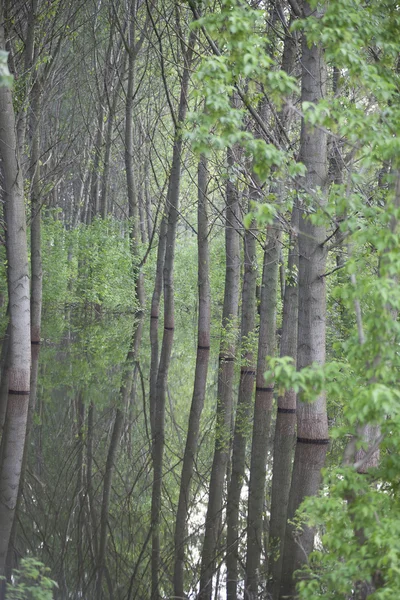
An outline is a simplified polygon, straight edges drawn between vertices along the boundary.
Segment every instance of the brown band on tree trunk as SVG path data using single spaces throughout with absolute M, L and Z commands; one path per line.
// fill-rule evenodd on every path
M 278 407 L 277 412 L 279 413 L 290 414 L 294 414 L 296 413 L 296 409 L 288 408 L 284 408 Z
M 325 445 L 329 444 L 330 440 L 328 439 L 315 439 L 303 438 L 297 437 L 297 441 L 298 443 L 309 444 L 321 445 Z

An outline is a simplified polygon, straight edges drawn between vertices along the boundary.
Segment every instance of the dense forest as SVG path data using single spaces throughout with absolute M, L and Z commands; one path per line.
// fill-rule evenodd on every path
M 186 600 L 398 600 L 400 587 L 400 321 L 400 128 L 400 5 L 390 0 L 0 0 L 0 598 L 27 600 Z

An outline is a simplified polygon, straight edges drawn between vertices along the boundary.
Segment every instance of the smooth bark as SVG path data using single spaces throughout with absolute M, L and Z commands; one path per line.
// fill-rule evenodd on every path
M 266 368 L 266 357 L 274 355 L 276 343 L 276 312 L 279 258 L 281 245 L 281 234 L 279 226 L 276 222 L 267 228 L 267 236 L 264 254 L 260 301 L 260 320 L 258 346 L 256 387 L 253 424 L 249 490 L 248 496 L 247 539 L 246 572 L 246 590 L 250 598 L 257 598 L 260 575 L 260 558 L 262 550 L 263 532 L 263 518 L 265 506 L 265 487 L 267 463 L 267 443 L 270 426 L 273 396 L 273 385 L 266 386 L 264 375 Z
M 286 529 L 280 597 L 294 597 L 296 582 L 293 573 L 304 564 L 313 546 L 314 532 L 308 527 L 304 527 L 300 532 L 295 532 L 291 522 L 304 497 L 317 494 L 320 482 L 320 472 L 325 460 L 328 440 L 328 429 L 325 394 L 323 392 L 313 403 L 305 403 L 298 399 L 297 406 L 297 439 L 288 510 L 288 525 Z M 297 366 L 299 370 L 313 363 L 324 364 L 325 359 L 326 303 L 326 286 L 325 282 L 326 250 L 324 243 L 326 236 L 325 226 L 312 224 L 307 215 L 307 208 L 303 203 L 300 207 L 299 234 L 299 289 Z M 302 192 L 308 194 L 314 203 L 324 205 L 326 201 L 325 189 L 328 175 L 327 144 L 327 134 L 323 128 L 312 127 L 302 119 L 299 160 L 306 166 L 307 171 L 305 176 L 299 183 Z M 309 45 L 305 34 L 302 41 L 302 102 L 317 102 L 325 96 L 327 74 L 322 47 Z M 304 16 L 309 16 L 313 9 L 304 1 L 303 6 Z
M 10 308 L 10 341 L 8 367 L 9 390 L 6 417 L 1 446 L 0 483 L 0 575 L 4 574 L 7 551 L 17 500 L 25 439 L 30 387 L 31 346 L 30 341 L 30 305 L 29 272 L 27 248 L 25 208 L 24 203 L 22 172 L 18 152 L 12 96 L 10 89 L 1 86 L 0 91 L 0 154 L 2 161 L 7 237 L 8 284 Z M 5 49 L 3 22 L 3 10 L 1 5 L 0 16 L 0 48 Z
M 163 473 L 164 437 L 165 427 L 165 405 L 167 390 L 168 373 L 170 364 L 174 331 L 174 265 L 176 234 L 178 220 L 182 154 L 182 133 L 181 129 L 186 116 L 190 68 L 195 40 L 195 34 L 192 30 L 189 37 L 187 50 L 184 58 L 185 62 L 181 85 L 178 115 L 175 132 L 172 162 L 167 195 L 169 210 L 166 237 L 166 244 L 163 277 L 164 297 L 164 330 L 155 390 L 153 454 L 153 478 L 151 512 L 152 534 L 152 554 L 151 565 L 152 587 L 151 600 L 160 600 L 160 554 L 161 550 L 160 533 L 161 496 Z
M 224 485 L 230 447 L 233 399 L 234 362 L 236 351 L 236 337 L 240 284 L 240 254 L 239 237 L 237 229 L 238 217 L 238 193 L 235 183 L 228 179 L 226 189 L 226 211 L 225 244 L 226 265 L 224 299 L 222 318 L 222 330 L 219 359 L 219 365 L 217 399 L 217 418 L 214 453 L 209 489 L 209 495 L 205 527 L 205 532 L 202 552 L 199 600 L 211 600 L 212 592 L 212 580 L 215 570 L 217 548 L 220 540 Z M 228 165 L 232 167 L 234 163 L 233 150 L 228 150 Z
M 198 444 L 201 414 L 203 410 L 206 388 L 210 348 L 211 297 L 209 275 L 209 246 L 208 241 L 209 229 L 208 224 L 207 173 L 207 164 L 206 157 L 201 156 L 198 167 L 198 298 L 199 302 L 196 368 L 186 443 L 180 482 L 179 501 L 176 515 L 174 544 L 175 550 L 174 579 L 174 593 L 176 598 L 184 598 L 184 573 L 185 545 L 187 533 L 187 521 L 189 512 L 191 491 L 194 463 Z
M 246 460 L 246 449 L 251 431 L 251 412 L 254 383 L 256 374 L 254 352 L 252 345 L 252 338 L 255 332 L 256 296 L 256 279 L 257 275 L 255 230 L 251 228 L 245 231 L 244 238 L 244 272 L 242 292 L 241 335 L 242 348 L 241 353 L 241 368 L 238 399 L 233 440 L 231 477 L 228 488 L 227 503 L 227 552 L 226 556 L 227 576 L 227 600 L 236 600 L 239 577 L 238 563 L 239 559 L 239 540 L 241 536 L 240 525 L 240 499 L 245 474 Z

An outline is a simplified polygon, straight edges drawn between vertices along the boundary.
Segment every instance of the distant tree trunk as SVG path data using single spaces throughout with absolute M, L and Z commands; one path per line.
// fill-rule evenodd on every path
M 156 387 L 154 422 L 153 457 L 153 478 L 151 511 L 152 533 L 152 559 L 151 563 L 152 591 L 151 596 L 152 600 L 159 600 L 160 596 L 159 583 L 160 557 L 160 521 L 163 459 L 164 447 L 165 405 L 168 376 L 174 332 L 174 277 L 173 277 L 176 235 L 178 216 L 182 155 L 182 133 L 181 128 L 186 116 L 190 68 L 196 36 L 192 30 L 189 37 L 187 50 L 184 59 L 185 63 L 181 85 L 178 115 L 175 132 L 171 170 L 169 180 L 167 198 L 169 206 L 163 279 L 164 293 L 164 331 L 157 376 Z
M 159 355 L 158 325 L 159 319 L 159 308 L 163 285 L 163 273 L 165 256 L 167 223 L 167 215 L 164 215 L 161 220 L 157 253 L 156 272 L 153 292 L 151 304 L 150 319 L 150 344 L 151 348 L 150 367 L 149 404 L 150 402 L 150 421 L 152 436 L 154 439 L 155 416 L 156 394 L 156 386 L 158 369 Z
M 286 528 L 280 597 L 294 597 L 296 582 L 293 576 L 294 572 L 302 566 L 313 547 L 314 535 L 312 529 L 306 527 L 294 537 L 294 529 L 290 522 L 293 518 L 297 509 L 305 497 L 315 495 L 318 491 L 321 478 L 320 472 L 325 460 L 328 441 L 328 429 L 325 393 L 312 403 L 297 402 L 297 440 L 288 508 L 288 524 Z M 326 260 L 326 250 L 323 244 L 326 237 L 325 226 L 313 225 L 307 217 L 305 207 L 301 207 L 299 226 L 299 298 L 298 321 L 298 345 L 297 366 L 299 370 L 313 363 L 325 364 L 326 297 L 325 274 Z M 328 172 L 327 149 L 327 135 L 323 129 L 307 125 L 303 119 L 301 129 L 299 160 L 307 167 L 307 174 L 299 183 L 306 193 L 318 194 L 318 202 L 323 205 L 326 201 L 325 194 Z M 309 47 L 306 36 L 302 38 L 302 102 L 317 102 L 324 97 L 327 75 L 322 48 L 314 45 Z M 306 18 L 312 11 L 309 5 L 304 1 L 303 11 Z
M 269 590 L 275 600 L 277 600 L 279 593 L 285 531 L 292 470 L 292 466 L 296 423 L 296 393 L 292 390 L 286 390 L 283 396 L 279 396 L 274 439 L 271 502 L 269 558 L 268 564 L 269 572 Z M 296 364 L 297 350 L 298 296 L 297 276 L 298 272 L 298 258 L 297 233 L 292 233 L 289 252 L 287 274 L 283 304 L 282 329 L 280 352 L 280 356 L 291 356 Z M 292 213 L 291 226 L 292 232 L 297 232 L 299 216 L 298 210 L 295 206 Z
M 132 243 L 137 247 L 139 240 L 139 216 L 138 207 L 137 188 L 134 169 L 134 134 L 133 111 L 133 99 L 135 79 L 136 57 L 136 53 L 134 49 L 135 36 L 136 0 L 131 3 L 129 31 L 128 75 L 128 79 L 126 95 L 125 120 L 125 162 L 127 185 L 128 211 L 129 217 L 131 221 L 131 233 Z
M 233 397 L 234 364 L 236 348 L 237 322 L 240 287 L 240 255 L 239 236 L 237 228 L 238 218 L 238 192 L 234 182 L 228 179 L 226 187 L 226 211 L 225 244 L 226 263 L 224 301 L 222 319 L 222 330 L 220 350 L 217 398 L 217 418 L 214 453 L 211 476 L 209 487 L 209 496 L 205 527 L 205 532 L 202 552 L 199 600 L 211 600 L 212 594 L 212 578 L 215 571 L 216 555 L 220 534 L 223 503 L 223 493 L 225 477 L 229 456 L 231 432 Z M 228 150 L 228 165 L 233 167 L 234 161 L 233 150 Z
M 240 499 L 245 472 L 246 447 L 251 433 L 251 413 L 253 392 L 255 377 L 254 350 L 252 346 L 254 332 L 255 328 L 257 263 L 256 258 L 256 234 L 254 229 L 250 228 L 244 233 L 244 272 L 242 292 L 241 337 L 242 348 L 241 353 L 241 368 L 238 399 L 236 414 L 233 444 L 231 478 L 228 488 L 227 505 L 227 554 L 226 558 L 227 572 L 227 600 L 237 600 L 237 589 L 239 578 L 238 561 L 240 530 Z
M 5 424 L 1 445 L 0 484 L 0 575 L 4 575 L 7 552 L 17 499 L 25 439 L 30 387 L 31 348 L 30 339 L 30 299 L 25 208 L 24 204 L 22 171 L 19 163 L 12 95 L 8 88 L 0 87 L 0 155 L 2 160 L 3 182 L 7 239 L 8 282 L 10 310 L 10 341 L 8 365 L 9 393 Z M 0 6 L 0 48 L 5 49 L 3 21 L 3 6 Z
M 279 224 L 276 222 L 267 228 L 267 236 L 264 253 L 260 303 L 260 323 L 258 347 L 256 388 L 253 423 L 253 429 L 248 500 L 246 577 L 246 589 L 250 599 L 258 597 L 258 591 L 263 533 L 263 523 L 268 442 L 267 441 L 270 427 L 273 395 L 273 386 L 266 386 L 264 375 L 266 368 L 266 357 L 274 355 L 275 349 L 277 288 L 278 282 L 278 269 L 281 243 L 280 238 L 281 234 Z
M 100 174 L 100 169 L 104 132 L 104 108 L 102 102 L 100 102 L 97 126 L 96 138 L 95 139 L 93 165 L 91 174 L 90 191 L 90 197 L 84 221 L 89 225 L 92 223 L 93 217 L 97 215 L 99 211 Z
M 185 543 L 187 532 L 187 521 L 189 510 L 191 484 L 195 457 L 197 449 L 201 414 L 203 409 L 206 387 L 210 347 L 210 325 L 211 303 L 209 276 L 208 211 L 207 188 L 207 162 L 204 156 L 201 156 L 198 167 L 198 296 L 199 300 L 198 319 L 198 340 L 195 377 L 186 444 L 183 461 L 178 508 L 176 516 L 174 546 L 175 544 L 174 593 L 177 598 L 184 598 L 184 573 Z
M 111 159 L 112 142 L 112 138 L 114 130 L 114 124 L 120 89 L 117 80 L 112 95 L 112 102 L 109 108 L 109 113 L 107 123 L 105 138 L 105 152 L 101 185 L 100 208 L 102 218 L 105 219 L 109 212 L 109 179 Z M 119 75 L 121 79 L 123 79 L 125 70 L 126 60 L 123 60 L 121 71 Z

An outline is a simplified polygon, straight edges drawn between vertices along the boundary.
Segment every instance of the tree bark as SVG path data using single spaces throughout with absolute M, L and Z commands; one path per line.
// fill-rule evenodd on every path
M 176 515 L 174 544 L 175 550 L 174 579 L 174 593 L 176 598 L 184 598 L 184 569 L 185 549 L 192 477 L 199 436 L 200 419 L 204 404 L 210 348 L 210 334 L 211 300 L 209 276 L 208 212 L 207 187 L 207 164 L 206 157 L 201 156 L 198 167 L 198 296 L 199 300 L 197 353 L 194 385 L 182 471 L 180 482 L 180 489 L 178 507 Z
M 250 418 L 255 377 L 254 351 L 251 345 L 255 329 L 256 299 L 256 280 L 257 274 L 255 230 L 250 228 L 244 234 L 244 273 L 242 293 L 241 335 L 242 341 L 240 381 L 233 442 L 231 479 L 228 487 L 227 506 L 227 553 L 226 557 L 227 575 L 227 600 L 236 600 L 239 578 L 238 561 L 239 557 L 240 519 L 240 499 L 245 472 L 246 449 L 251 430 L 251 423 Z
M 237 229 L 238 217 L 238 193 L 235 183 L 228 179 L 226 189 L 226 211 L 225 244 L 226 263 L 224 301 L 222 319 L 222 332 L 220 348 L 217 399 L 217 419 L 214 454 L 209 489 L 209 496 L 205 527 L 205 532 L 202 552 L 199 600 L 211 600 L 212 592 L 212 579 L 215 569 L 216 555 L 220 534 L 223 503 L 223 493 L 226 470 L 229 456 L 231 432 L 233 397 L 234 364 L 236 347 L 236 326 L 238 312 L 240 281 L 240 256 L 239 237 Z M 228 164 L 231 168 L 234 163 L 233 151 L 228 149 Z
M 169 180 L 167 198 L 169 206 L 163 279 L 164 293 L 164 330 L 157 376 L 154 415 L 153 464 L 153 478 L 151 511 L 152 533 L 152 558 L 151 562 L 152 588 L 151 596 L 152 600 L 159 600 L 160 596 L 159 581 L 160 559 L 160 520 L 163 459 L 164 446 L 165 407 L 169 366 L 171 357 L 174 331 L 174 280 L 173 276 L 176 234 L 178 216 L 182 153 L 182 133 L 181 128 L 186 116 L 190 68 L 195 40 L 195 33 L 191 31 L 185 58 L 185 65 L 181 85 L 178 115 L 175 132 L 171 170 Z
M 296 393 L 292 390 L 286 390 L 283 396 L 279 396 L 274 439 L 270 527 L 269 531 L 270 541 L 268 566 L 269 572 L 268 589 L 274 599 L 278 599 L 279 593 L 283 554 L 283 548 L 292 471 L 292 467 L 296 422 Z M 297 274 L 298 270 L 298 258 L 297 233 L 292 233 L 288 260 L 287 277 L 284 297 L 282 323 L 282 332 L 280 350 L 280 356 L 291 356 L 296 364 L 297 352 L 298 296 Z M 291 227 L 292 232 L 298 231 L 299 212 L 295 206 L 292 213 Z
M 7 231 L 7 240 L 8 281 L 10 310 L 10 342 L 8 366 L 9 391 L 6 417 L 1 446 L 0 483 L 0 575 L 4 574 L 8 545 L 16 506 L 24 447 L 30 390 L 31 347 L 30 340 L 30 300 L 25 208 L 24 204 L 22 171 L 19 161 L 11 90 L 1 86 L 0 91 L 0 154 L 2 161 L 4 194 L 6 206 L 5 214 Z M 3 6 L 0 8 L 0 48 L 5 49 L 3 21 Z
M 325 394 L 323 393 L 313 403 L 305 403 L 298 399 L 297 406 L 297 439 L 288 510 L 288 523 L 285 536 L 280 597 L 294 597 L 296 584 L 293 573 L 303 565 L 312 549 L 314 536 L 311 528 L 305 527 L 299 532 L 295 532 L 291 522 L 304 497 L 317 494 L 320 482 L 320 472 L 325 460 L 328 441 L 328 429 Z M 299 233 L 299 298 L 298 321 L 298 345 L 297 366 L 299 370 L 313 363 L 325 364 L 326 296 L 325 282 L 326 250 L 324 244 L 326 237 L 326 231 L 324 226 L 313 225 L 307 217 L 307 208 L 303 204 L 300 208 Z M 299 184 L 305 193 L 311 195 L 313 201 L 324 205 L 326 201 L 325 189 L 328 175 L 327 144 L 327 135 L 323 128 L 310 126 L 303 119 L 301 127 L 300 150 L 299 159 L 306 167 L 307 173 Z M 324 97 L 327 74 L 322 48 L 314 45 L 309 47 L 305 34 L 302 41 L 302 102 L 317 102 Z M 304 1 L 303 6 L 304 17 L 310 16 L 312 10 L 308 4 Z
M 264 254 L 260 304 L 260 323 L 258 347 L 256 388 L 254 411 L 249 490 L 248 499 L 246 576 L 246 589 L 250 599 L 258 597 L 258 590 L 260 571 L 260 559 L 262 547 L 266 473 L 267 459 L 267 440 L 270 427 L 273 396 L 273 386 L 266 386 L 264 375 L 266 368 L 266 357 L 273 355 L 275 350 L 277 289 L 278 281 L 278 269 L 281 243 L 280 238 L 281 234 L 277 221 L 267 228 L 267 236 Z

